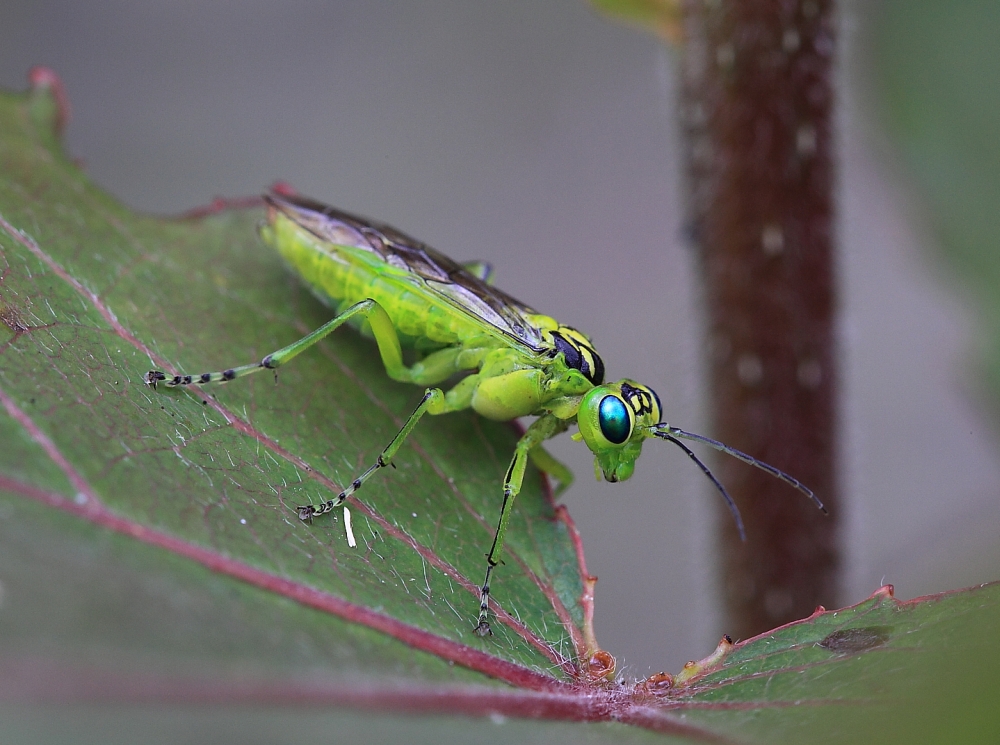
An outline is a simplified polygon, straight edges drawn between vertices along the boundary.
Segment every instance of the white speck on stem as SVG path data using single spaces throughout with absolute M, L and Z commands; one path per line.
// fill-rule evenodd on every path
M 796 133 L 796 148 L 799 154 L 803 156 L 810 156 L 815 154 L 817 146 L 816 130 L 812 125 L 804 124 L 799 127 Z
M 784 237 L 782 228 L 776 224 L 769 224 L 764 226 L 761 236 L 761 243 L 764 253 L 769 256 L 775 256 L 783 252 L 784 246 Z
M 763 365 L 760 357 L 754 354 L 745 354 L 740 356 L 737 362 L 737 375 L 741 383 L 748 387 L 754 386 L 761 382 L 763 375 Z
M 782 46 L 785 52 L 791 53 L 797 50 L 800 45 L 800 36 L 797 30 L 793 28 L 790 28 L 785 31 L 782 38 Z

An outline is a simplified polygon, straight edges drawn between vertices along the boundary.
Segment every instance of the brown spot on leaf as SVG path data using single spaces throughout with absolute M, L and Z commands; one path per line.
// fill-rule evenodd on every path
M 12 331 L 16 334 L 20 334 L 26 332 L 28 328 L 21 319 L 17 311 L 13 306 L 0 302 L 0 321 Z
M 892 627 L 888 626 L 868 626 L 835 631 L 825 637 L 818 645 L 833 652 L 845 654 L 864 651 L 882 645 L 890 638 Z

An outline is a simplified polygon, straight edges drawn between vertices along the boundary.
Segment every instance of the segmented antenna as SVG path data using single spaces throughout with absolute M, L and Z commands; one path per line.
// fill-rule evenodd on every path
M 746 533 L 740 512 L 734 501 L 721 483 L 710 470 L 707 465 L 702 462 L 693 451 L 673 436 L 665 432 L 657 431 L 654 435 L 673 443 L 683 450 L 700 468 L 716 487 L 724 498 L 736 524 L 741 541 L 746 542 Z
M 827 509 L 813 491 L 796 479 L 783 471 L 741 451 L 708 437 L 683 430 L 664 423 L 655 424 L 652 435 L 672 442 L 677 445 L 694 460 L 722 494 L 735 520 L 742 540 L 746 540 L 743 524 L 737 507 L 722 485 L 703 462 L 698 459 L 693 452 L 677 439 L 678 438 L 699 442 L 729 455 L 758 468 L 783 481 L 807 496 L 824 514 L 828 514 Z

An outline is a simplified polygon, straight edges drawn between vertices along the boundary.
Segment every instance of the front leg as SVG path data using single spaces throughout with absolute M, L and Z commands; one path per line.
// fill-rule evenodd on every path
M 500 516 L 493 543 L 487 557 L 487 570 L 480 594 L 480 610 L 477 625 L 474 630 L 478 636 L 487 636 L 492 634 L 488 619 L 489 607 L 490 582 L 493 569 L 501 562 L 504 539 L 514 502 L 521 488 L 529 454 L 544 441 L 561 432 L 566 428 L 565 422 L 550 414 L 546 414 L 534 421 L 518 442 L 504 481 L 504 496 Z

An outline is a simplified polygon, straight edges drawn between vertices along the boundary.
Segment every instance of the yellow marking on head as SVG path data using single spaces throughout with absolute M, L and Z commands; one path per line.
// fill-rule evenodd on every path
M 659 418 L 660 412 L 655 393 L 649 387 L 630 381 L 621 381 L 621 395 L 637 417 L 647 416 L 651 419 Z

